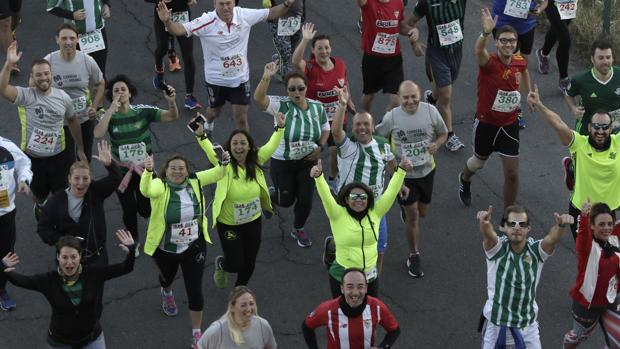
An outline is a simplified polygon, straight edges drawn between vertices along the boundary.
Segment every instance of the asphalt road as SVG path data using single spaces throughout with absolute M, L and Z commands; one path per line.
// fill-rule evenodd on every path
M 468 147 L 456 153 L 441 150 L 438 155 L 433 202 L 428 215 L 422 222 L 422 260 L 426 277 L 414 280 L 406 274 L 407 247 L 397 209 L 393 208 L 389 215 L 390 237 L 381 283 L 381 297 L 392 310 L 402 327 L 397 348 L 478 348 L 482 338 L 476 331 L 479 315 L 486 298 L 486 267 L 475 212 L 490 205 L 501 208 L 503 179 L 499 160 L 495 155 L 473 181 L 472 207 L 464 208 L 457 199 L 457 175 L 472 151 Z M 315 244 L 310 249 L 300 249 L 288 235 L 292 224 L 291 211 L 282 209 L 284 220 L 279 223 L 276 217 L 264 222 L 262 243 L 255 274 L 248 285 L 257 292 L 259 314 L 270 321 L 280 348 L 304 348 L 300 325 L 306 314 L 329 296 L 327 273 L 321 262 L 322 242 L 330 228 L 320 203 L 315 196 L 314 208 L 306 227 Z M 141 255 L 132 274 L 107 283 L 102 323 L 109 348 L 188 348 L 190 330 L 185 294 L 181 280 L 176 283 L 179 317 L 167 318 L 161 312 L 156 267 L 149 257 Z M 553 213 L 567 211 L 568 193 L 563 184 L 560 160 L 567 152 L 550 129 L 536 116 L 526 112 L 527 127 L 522 133 L 519 203 L 530 209 L 534 238 L 542 238 L 553 222 Z M 108 77 L 124 72 L 136 81 L 140 92 L 135 102 L 165 106 L 165 101 L 151 85 L 154 43 L 152 5 L 136 0 L 113 0 L 112 19 L 107 22 L 109 40 Z M 559 347 L 564 333 L 571 327 L 569 288 L 575 279 L 576 269 L 573 240 L 568 232 L 554 254 L 546 264 L 538 290 L 540 331 L 544 348 Z M 354 98 L 358 103 L 361 93 L 361 55 L 359 34 L 355 25 L 358 11 L 353 0 L 307 0 L 307 20 L 315 23 L 319 32 L 330 34 L 334 53 L 347 63 Z M 39 294 L 8 286 L 19 307 L 11 313 L 0 313 L 0 348 L 43 348 L 50 309 L 45 299 Z M 467 10 L 463 64 L 460 76 L 454 87 L 454 129 L 466 144 L 470 144 L 472 119 L 475 108 L 477 71 L 473 55 L 473 44 L 480 30 L 478 10 L 491 2 L 469 1 Z M 53 32 L 61 20 L 46 13 L 44 2 L 24 1 L 23 22 L 18 31 L 19 48 L 24 52 L 21 65 L 23 73 L 10 81 L 13 85 L 26 85 L 30 61 L 56 49 Z M 53 249 L 42 243 L 36 234 L 30 198 L 18 196 L 18 238 L 16 250 L 23 260 L 18 271 L 28 274 L 49 270 L 54 264 Z M 204 169 L 208 163 L 185 125 L 191 114 L 184 110 L 178 123 L 152 126 L 156 162 L 177 151 L 189 157 L 195 169 Z M 215 245 L 208 248 L 208 264 L 204 277 L 205 310 L 203 329 L 224 313 L 228 291 L 216 289 L 212 283 L 213 259 L 221 251 L 215 233 L 211 232 Z M 249 52 L 252 85 L 256 86 L 264 65 L 275 51 L 266 23 L 254 26 Z M 544 101 L 572 124 L 572 120 L 557 88 L 557 69 L 554 62 L 552 75 L 542 76 L 531 66 L 532 77 L 539 87 Z M 20 133 L 16 108 L 7 101 L 0 101 L 0 134 L 19 143 Z M 111 261 L 118 261 L 121 257 L 113 242 L 112 231 L 122 227 L 120 208 L 116 196 L 106 200 Z M 272 118 L 251 105 L 249 117 L 252 132 L 260 144 L 266 141 L 272 130 Z M 405 77 L 419 82 L 424 89 L 430 86 L 423 72 L 423 59 L 414 57 L 404 44 Z M 196 40 L 194 54 L 197 60 L 196 95 L 201 102 L 206 102 L 200 45 Z M 215 140 L 223 142 L 233 127 L 228 107 L 216 124 Z M 183 92 L 183 73 L 166 74 L 181 96 Z M 382 96 L 375 101 L 373 114 L 380 121 L 386 100 Z M 192 17 L 213 7 L 210 1 L 199 1 Z M 598 330 L 585 348 L 600 347 L 603 343 Z M 270 94 L 285 95 L 283 85 L 273 82 Z M 258 7 L 260 2 L 243 0 L 250 7 Z M 140 220 L 140 229 L 143 238 L 146 224 Z M 102 166 L 96 164 L 96 174 L 103 175 Z M 537 32 L 539 48 L 544 34 Z M 571 73 L 583 68 L 571 65 Z M 413 10 L 411 1 L 406 15 Z M 420 26 L 425 36 L 426 24 Z

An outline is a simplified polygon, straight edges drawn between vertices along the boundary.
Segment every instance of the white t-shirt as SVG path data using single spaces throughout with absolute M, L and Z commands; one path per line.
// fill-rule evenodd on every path
M 272 329 L 266 320 L 258 316 L 254 316 L 249 327 L 242 333 L 245 343 L 237 346 L 232 340 L 230 335 L 227 318 L 223 318 L 212 323 L 204 333 L 197 346 L 202 349 L 276 349 L 277 345 L 273 333 Z
M 183 24 L 187 36 L 195 35 L 200 38 L 203 53 L 205 80 L 210 84 L 234 88 L 249 80 L 249 70 L 247 50 L 251 27 L 258 22 L 265 21 L 269 13 L 269 9 L 248 9 L 235 7 L 233 11 L 233 18 L 232 23 L 228 25 L 218 17 L 215 11 L 204 13 L 199 17 L 189 22 Z

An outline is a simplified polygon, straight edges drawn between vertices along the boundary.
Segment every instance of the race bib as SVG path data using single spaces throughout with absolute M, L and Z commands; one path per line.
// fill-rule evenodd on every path
M 395 53 L 397 40 L 398 40 L 398 33 L 392 34 L 388 34 L 379 32 L 376 36 L 373 44 L 372 51 L 378 53 L 387 54 L 391 54 Z
M 98 51 L 105 49 L 105 45 L 102 34 L 100 28 L 95 30 L 84 34 L 78 34 L 80 48 L 81 52 L 90 53 Z
M 531 0 L 507 0 L 503 13 L 507 15 L 512 17 L 524 19 L 528 17 Z
M 402 152 L 403 156 L 410 160 L 414 167 L 422 166 L 430 162 L 430 154 L 427 149 L 429 141 L 425 140 L 426 141 L 422 141 L 414 143 L 405 143 L 401 145 Z
M 299 30 L 301 26 L 301 19 L 300 15 L 295 17 L 281 18 L 278 21 L 277 36 L 291 36 L 295 34 Z
M 617 295 L 618 279 L 616 275 L 614 275 L 609 281 L 606 297 L 609 303 L 613 303 L 615 300 Z
M 447 46 L 458 42 L 463 39 L 463 35 L 460 24 L 459 20 L 455 20 L 448 23 L 437 25 L 436 28 L 440 42 L 441 46 Z
M 245 61 L 244 60 L 243 54 L 240 53 L 224 57 L 220 57 L 221 65 L 221 72 L 224 77 L 229 78 L 237 77 L 243 73 Z
M 7 208 L 10 206 L 9 197 L 9 192 L 8 192 L 10 181 L 13 180 L 12 171 L 7 168 L 9 167 L 3 164 L 0 168 L 0 208 Z
M 81 96 L 72 99 L 73 108 L 75 113 L 77 114 L 81 114 L 86 110 L 88 106 L 86 96 Z
M 146 146 L 144 142 L 139 143 L 127 144 L 119 146 L 119 159 L 121 162 L 130 163 L 136 164 L 136 165 L 144 163 L 146 155 Z
M 195 219 L 191 221 L 173 224 L 171 226 L 171 242 L 178 245 L 185 245 L 190 243 L 197 239 L 199 230 L 198 225 L 198 221 L 199 220 Z
M 498 90 L 492 108 L 493 111 L 502 112 L 511 112 L 515 110 L 520 104 L 520 100 L 521 96 L 519 91 L 508 91 Z
M 376 267 L 373 267 L 372 269 L 367 272 L 365 272 L 366 278 L 367 281 L 370 282 L 377 278 L 378 273 Z
M 36 128 L 34 128 L 27 145 L 27 149 L 35 153 L 40 154 L 50 154 L 55 151 L 60 134 L 57 132 L 51 131 L 47 131 Z
M 295 142 L 289 142 L 288 144 L 290 149 L 289 154 L 290 159 L 295 160 L 299 160 L 312 153 L 316 149 L 317 145 L 315 142 L 309 141 L 297 141 Z
M 181 24 L 189 22 L 189 13 L 188 11 L 185 11 L 181 12 L 173 12 L 172 15 L 172 19 L 171 17 L 172 22 Z
M 328 118 L 328 121 L 331 121 L 333 118 L 339 106 L 339 101 L 335 101 L 333 102 L 323 103 L 324 110 Z
M 572 19 L 576 18 L 577 2 L 577 0 L 556 0 L 556 6 L 560 15 L 560 18 L 563 20 L 568 19 Z
M 254 216 L 260 212 L 261 210 L 260 198 L 258 197 L 253 200 L 248 202 L 242 203 L 237 202 L 233 203 L 234 209 L 234 220 L 235 224 L 244 224 L 249 222 L 253 220 Z

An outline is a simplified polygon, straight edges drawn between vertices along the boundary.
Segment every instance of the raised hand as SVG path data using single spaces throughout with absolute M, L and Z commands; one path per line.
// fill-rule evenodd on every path
M 310 22 L 306 22 L 302 27 L 302 35 L 303 39 L 310 41 L 313 39 L 317 32 L 314 28 L 314 24 Z
M 317 159 L 317 164 L 312 167 L 310 171 L 310 176 L 313 178 L 319 177 L 322 173 L 322 166 L 321 159 Z
M 153 155 L 147 154 L 145 155 L 144 164 L 144 168 L 149 171 L 153 171 L 154 164 Z
M 111 113 L 116 113 L 119 109 L 121 104 L 119 100 L 120 100 L 120 95 L 117 95 L 113 100 L 108 109 Z
M 7 53 L 6 60 L 9 65 L 17 64 L 16 63 L 20 60 L 22 56 L 22 52 L 18 52 L 17 49 L 17 41 L 13 41 L 9 46 L 7 49 Z
M 120 243 L 119 248 L 126 254 L 130 253 L 129 252 L 129 247 L 135 244 L 135 243 L 131 234 L 128 230 L 120 229 L 115 232 L 116 236 Z
M 582 204 L 581 210 L 581 214 L 589 214 L 592 206 L 592 204 L 589 198 Z
M 279 60 L 274 61 L 276 62 L 269 62 L 265 65 L 264 69 L 264 73 L 263 76 L 265 77 L 269 77 L 269 78 L 273 76 L 278 72 L 278 68 Z
M 172 16 L 171 13 L 172 11 L 168 9 L 166 5 L 163 0 L 158 3 L 156 8 L 159 19 L 164 23 L 170 20 Z
M 6 256 L 2 258 L 2 262 L 6 268 L 3 272 L 10 272 L 14 270 L 15 270 L 15 266 L 19 263 L 19 257 L 16 253 L 9 252 Z
M 222 154 L 221 164 L 224 165 L 224 166 L 229 164 L 230 162 L 230 153 L 227 151 L 223 151 Z
M 98 155 L 93 155 L 92 157 L 96 159 L 100 162 L 105 166 L 109 166 L 111 164 L 112 160 L 111 147 L 109 143 L 105 140 L 101 140 L 97 145 L 98 153 Z
M 484 33 L 489 34 L 493 31 L 496 25 L 497 20 L 497 16 L 493 17 L 489 9 L 484 7 L 481 11 L 481 21 Z
M 561 227 L 563 227 L 567 225 L 572 225 L 574 222 L 574 217 L 569 214 L 563 214 L 561 215 L 557 213 L 554 213 L 554 217 L 556 224 L 560 226 Z
M 275 117 L 276 119 L 276 124 L 278 128 L 284 128 L 286 124 L 286 121 L 284 113 L 278 112 Z
M 339 99 L 339 103 L 342 105 L 343 104 L 347 105 L 349 98 L 350 95 L 348 90 L 348 86 L 345 85 L 343 88 L 339 88 L 336 86 L 334 86 L 334 90 L 335 90 L 337 95 Z
M 484 211 L 485 210 L 478 211 L 476 216 L 480 224 L 490 224 L 491 217 L 493 209 L 494 208 L 490 205 L 488 208 L 488 210 Z
M 170 103 L 171 102 L 175 102 L 176 95 L 176 91 L 175 88 L 170 85 L 167 85 L 167 89 L 165 90 L 163 90 L 163 95 L 166 100 Z

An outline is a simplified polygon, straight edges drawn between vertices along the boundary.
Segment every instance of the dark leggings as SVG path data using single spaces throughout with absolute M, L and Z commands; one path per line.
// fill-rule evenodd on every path
M 195 78 L 195 63 L 193 57 L 193 37 L 177 36 L 177 40 L 179 44 L 184 65 L 185 90 L 188 95 L 193 93 Z M 165 31 L 165 26 L 161 21 L 155 12 L 154 25 L 154 29 L 157 43 L 157 47 L 155 51 L 155 63 L 157 71 L 163 71 L 163 59 L 167 54 L 169 47 L 169 43 L 171 35 Z
M 571 40 L 568 26 L 571 20 L 562 20 L 557 8 L 553 2 L 550 2 L 545 11 L 548 19 L 550 23 L 550 27 L 546 35 L 542 51 L 543 55 L 548 56 L 556 42 L 558 42 L 558 47 L 556 51 L 556 57 L 558 65 L 560 79 L 568 77 L 568 69 Z
M 10 252 L 14 252 L 14 247 L 16 240 L 16 223 L 15 225 L 16 210 L 14 210 L 1 216 L 0 217 L 0 256 L 4 257 Z M 0 290 L 2 290 L 6 287 L 7 279 L 1 274 L 5 273 L 0 273 Z
M 315 185 L 314 180 L 309 174 L 311 169 L 316 163 L 316 161 L 298 160 L 279 160 L 271 158 L 271 163 L 270 174 L 275 190 L 271 197 L 272 202 L 279 206 L 285 207 L 289 207 L 295 204 L 294 211 L 294 229 L 303 228 L 306 222 L 312 208 L 312 203 Z
M 123 193 L 117 191 L 117 195 L 122 207 L 123 215 L 123 222 L 127 230 L 131 232 L 133 238 L 137 243 L 139 240 L 137 214 L 139 214 L 144 218 L 150 217 L 151 208 L 149 199 L 144 197 L 140 192 L 139 187 L 140 177 L 134 172 L 127 187 Z
M 331 289 L 332 298 L 338 297 L 342 294 L 341 289 L 341 283 L 333 277 L 334 276 L 329 275 L 330 291 Z M 378 278 L 376 278 L 368 284 L 367 289 L 367 294 L 373 297 L 378 297 L 379 287 Z
M 185 252 L 178 254 L 167 252 L 157 248 L 153 257 L 160 271 L 159 280 L 161 287 L 166 288 L 171 286 L 176 275 L 179 266 L 181 267 L 187 296 L 189 309 L 192 311 L 202 311 L 204 306 L 204 301 L 202 291 L 202 278 L 204 269 L 206 253 L 206 245 L 203 235 L 199 234 L 198 239 L 191 244 Z
M 217 228 L 225 260 L 223 266 L 224 270 L 228 272 L 236 272 L 238 277 L 234 286 L 247 285 L 255 269 L 256 259 L 261 244 L 262 222 L 260 217 L 253 221 L 239 225 L 226 225 L 217 221 Z

